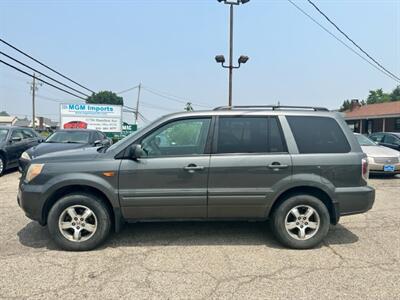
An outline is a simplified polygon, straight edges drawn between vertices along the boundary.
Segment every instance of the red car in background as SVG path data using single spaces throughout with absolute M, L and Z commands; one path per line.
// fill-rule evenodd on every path
M 88 124 L 82 121 L 70 121 L 72 122 L 65 123 L 63 127 L 65 129 L 87 129 Z

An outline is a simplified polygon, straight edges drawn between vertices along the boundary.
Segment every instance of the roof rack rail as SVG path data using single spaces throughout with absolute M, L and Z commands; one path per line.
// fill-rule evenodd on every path
M 325 111 L 330 111 L 326 108 L 322 107 L 302 106 L 292 106 L 262 105 L 258 105 L 250 106 L 252 105 L 247 105 L 245 106 L 223 106 L 217 107 L 213 110 L 216 111 L 220 110 L 249 109 L 260 109 L 260 110 L 264 109 L 279 110 L 283 109 L 292 110 L 304 110 Z

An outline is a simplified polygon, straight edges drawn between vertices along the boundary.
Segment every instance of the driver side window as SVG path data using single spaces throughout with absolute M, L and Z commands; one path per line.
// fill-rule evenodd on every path
M 143 139 L 141 144 L 144 151 L 144 156 L 151 157 L 180 156 L 197 155 L 204 154 L 206 142 L 211 120 L 209 117 L 204 119 L 188 119 L 175 121 L 167 124 L 158 129 Z
M 18 129 L 16 131 L 15 129 L 12 133 L 11 138 L 20 138 L 22 141 L 24 138 L 24 136 L 22 130 Z

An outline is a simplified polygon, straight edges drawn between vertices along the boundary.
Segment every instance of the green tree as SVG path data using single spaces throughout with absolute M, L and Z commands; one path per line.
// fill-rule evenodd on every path
M 339 110 L 341 112 L 349 110 L 351 107 L 351 101 L 349 100 L 345 100 Z
M 93 94 L 86 99 L 86 102 L 92 104 L 102 104 L 119 105 L 124 105 L 123 98 L 119 96 L 115 93 L 110 91 L 101 91 Z
M 398 86 L 394 89 L 390 95 L 391 101 L 400 101 L 400 85 Z
M 369 104 L 382 103 L 391 101 L 391 95 L 387 93 L 383 92 L 383 89 L 379 89 L 375 90 L 370 90 L 366 103 Z

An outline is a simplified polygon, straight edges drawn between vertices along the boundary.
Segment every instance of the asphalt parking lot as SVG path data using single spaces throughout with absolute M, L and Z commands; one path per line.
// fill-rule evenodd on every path
M 377 198 L 373 209 L 365 214 L 342 218 L 340 224 L 332 228 L 322 246 L 312 250 L 290 250 L 282 248 L 274 239 L 264 223 L 233 222 L 213 223 L 179 223 L 135 224 L 126 226 L 122 233 L 113 235 L 102 249 L 84 253 L 63 252 L 57 249 L 50 239 L 46 229 L 26 218 L 17 205 L 16 197 L 19 172 L 10 172 L 0 179 L 0 298 L 36 299 L 73 298 L 105 299 L 118 298 L 140 299 L 144 298 L 195 299 L 275 299 L 279 298 L 296 299 L 320 298 L 329 299 L 345 298 L 360 299 L 400 299 L 400 293 L 400 187 L 400 178 L 373 178 L 370 182 L 377 190 Z

